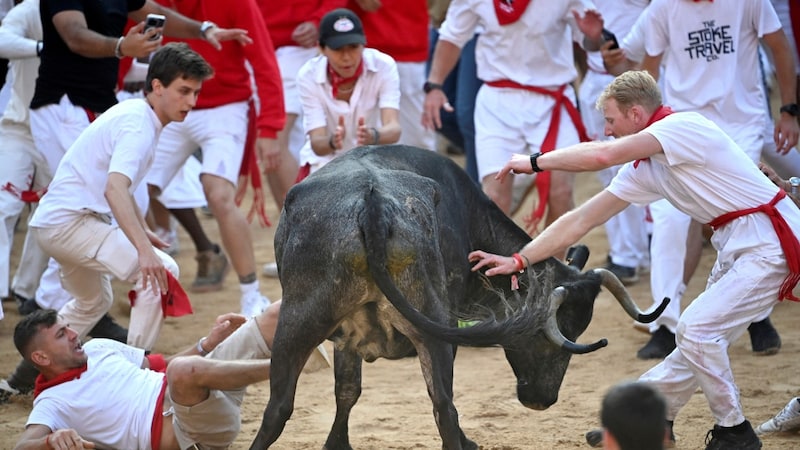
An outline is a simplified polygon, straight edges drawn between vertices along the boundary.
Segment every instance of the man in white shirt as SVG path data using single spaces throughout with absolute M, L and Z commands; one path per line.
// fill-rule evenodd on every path
M 639 379 L 653 384 L 667 398 L 669 427 L 678 413 L 700 388 L 706 398 L 715 421 L 706 449 L 761 449 L 761 443 L 745 417 L 728 355 L 729 345 L 745 333 L 750 323 L 768 313 L 780 299 L 800 300 L 791 292 L 800 279 L 800 243 L 794 231 L 800 229 L 800 212 L 784 192 L 772 183 L 734 141 L 712 122 L 695 112 L 672 113 L 671 109 L 661 104 L 661 95 L 654 79 L 644 71 L 630 71 L 619 76 L 606 89 L 598 101 L 606 118 L 606 134 L 616 136 L 615 140 L 580 144 L 542 155 L 515 155 L 498 174 L 499 181 L 511 172 L 528 173 L 546 170 L 593 171 L 616 164 L 626 163 L 608 187 L 579 207 L 563 216 L 518 252 L 532 262 L 541 261 L 573 243 L 632 203 L 645 204 L 664 198 L 681 211 L 700 223 L 708 223 L 717 230 L 710 241 L 719 254 L 705 289 L 681 315 L 677 326 L 676 349 Z M 475 251 L 468 256 L 475 264 L 473 270 L 487 268 L 486 275 L 509 274 L 520 269 L 516 258 Z

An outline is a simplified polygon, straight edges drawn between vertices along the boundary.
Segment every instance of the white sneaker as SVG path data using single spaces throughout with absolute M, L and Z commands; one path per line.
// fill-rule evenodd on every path
M 302 370 L 305 373 L 315 372 L 319 370 L 331 367 L 330 359 L 324 345 L 320 343 L 312 353 L 306 363 Z
M 179 243 L 178 239 L 177 230 L 173 228 L 167 229 L 159 227 L 156 227 L 154 232 L 158 238 L 165 242 L 168 246 L 161 250 L 173 257 L 174 257 L 178 254 L 179 250 Z
M 270 262 L 272 263 L 267 263 L 263 266 L 262 273 L 264 276 L 272 278 L 279 278 L 277 264 L 274 262 Z
M 266 297 L 262 295 L 257 290 L 249 294 L 244 294 L 241 299 L 241 314 L 249 318 L 259 315 L 271 305 L 271 301 Z
M 791 399 L 787 405 L 776 415 L 771 419 L 758 426 L 755 430 L 756 434 L 760 435 L 777 432 L 790 432 L 800 430 L 800 399 L 797 397 Z

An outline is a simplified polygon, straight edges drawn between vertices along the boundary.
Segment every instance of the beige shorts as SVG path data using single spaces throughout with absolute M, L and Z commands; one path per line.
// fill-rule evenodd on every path
M 238 435 L 241 426 L 240 409 L 246 389 L 225 391 L 211 390 L 207 399 L 197 405 L 189 406 L 179 405 L 172 401 L 168 389 L 165 395 L 165 401 L 169 401 L 171 407 L 165 415 L 172 415 L 174 433 L 181 449 L 227 449 Z M 272 355 L 258 328 L 255 319 L 251 318 L 235 332 L 205 357 L 220 360 L 234 360 L 267 359 Z

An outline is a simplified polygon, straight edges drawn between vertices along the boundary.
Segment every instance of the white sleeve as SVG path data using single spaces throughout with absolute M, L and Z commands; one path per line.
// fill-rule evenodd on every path
M 297 81 L 298 90 L 303 112 L 303 119 L 304 133 L 307 134 L 312 130 L 327 126 L 327 120 L 325 110 L 325 101 L 315 91 L 319 90 L 314 77 L 314 68 L 318 58 L 325 58 L 323 57 L 317 57 L 310 60 L 303 65 L 298 74 Z
M 654 1 L 647 9 L 645 13 L 644 23 L 642 24 L 645 37 L 644 41 L 646 53 L 651 56 L 663 55 L 670 47 L 668 24 L 667 3 L 672 0 L 666 1 Z
M 381 83 L 378 102 L 379 108 L 390 108 L 399 110 L 400 98 L 400 89 L 399 74 L 397 64 L 387 56 L 386 66 L 380 71 Z
M 442 24 L 439 31 L 439 39 L 447 41 L 461 48 L 473 37 L 477 29 L 480 19 L 468 0 L 453 0 L 448 8 L 445 20 Z
M 0 25 L 0 57 L 10 59 L 37 58 L 37 49 L 36 26 L 40 20 L 36 1 L 27 0 L 10 10 Z

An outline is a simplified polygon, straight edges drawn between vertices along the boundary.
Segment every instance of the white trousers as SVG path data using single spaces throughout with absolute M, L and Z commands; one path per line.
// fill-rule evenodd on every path
M 152 349 L 163 323 L 160 295 L 153 292 L 149 286 L 144 287 L 138 263 L 138 252 L 119 227 L 98 216 L 86 214 L 60 227 L 30 228 L 41 247 L 60 263 L 61 284 L 74 297 L 58 311 L 67 323 L 83 338 L 104 314 L 108 312 L 113 302 L 111 276 L 133 283 L 136 299 L 131 311 L 127 344 L 146 349 Z M 164 252 L 154 249 L 168 270 L 177 278 L 179 274 L 177 263 Z
M 431 130 L 426 130 L 421 123 L 425 94 L 421 88 L 426 79 L 425 62 L 397 62 L 399 76 L 401 96 L 400 100 L 399 121 L 402 132 L 398 143 L 432 150 L 436 150 L 435 133 Z
M 677 328 L 676 338 L 677 348 L 664 360 L 641 376 L 640 380 L 653 383 L 666 397 L 668 405 L 667 420 L 674 420 L 678 412 L 690 399 L 698 387 L 702 389 L 717 424 L 726 427 L 737 425 L 745 420 L 730 364 L 728 353 L 729 345 L 744 334 L 749 324 L 768 316 L 777 302 L 777 292 L 788 272 L 785 257 L 748 253 L 735 259 L 719 257 L 709 277 L 706 290 L 693 300 L 681 316 Z

